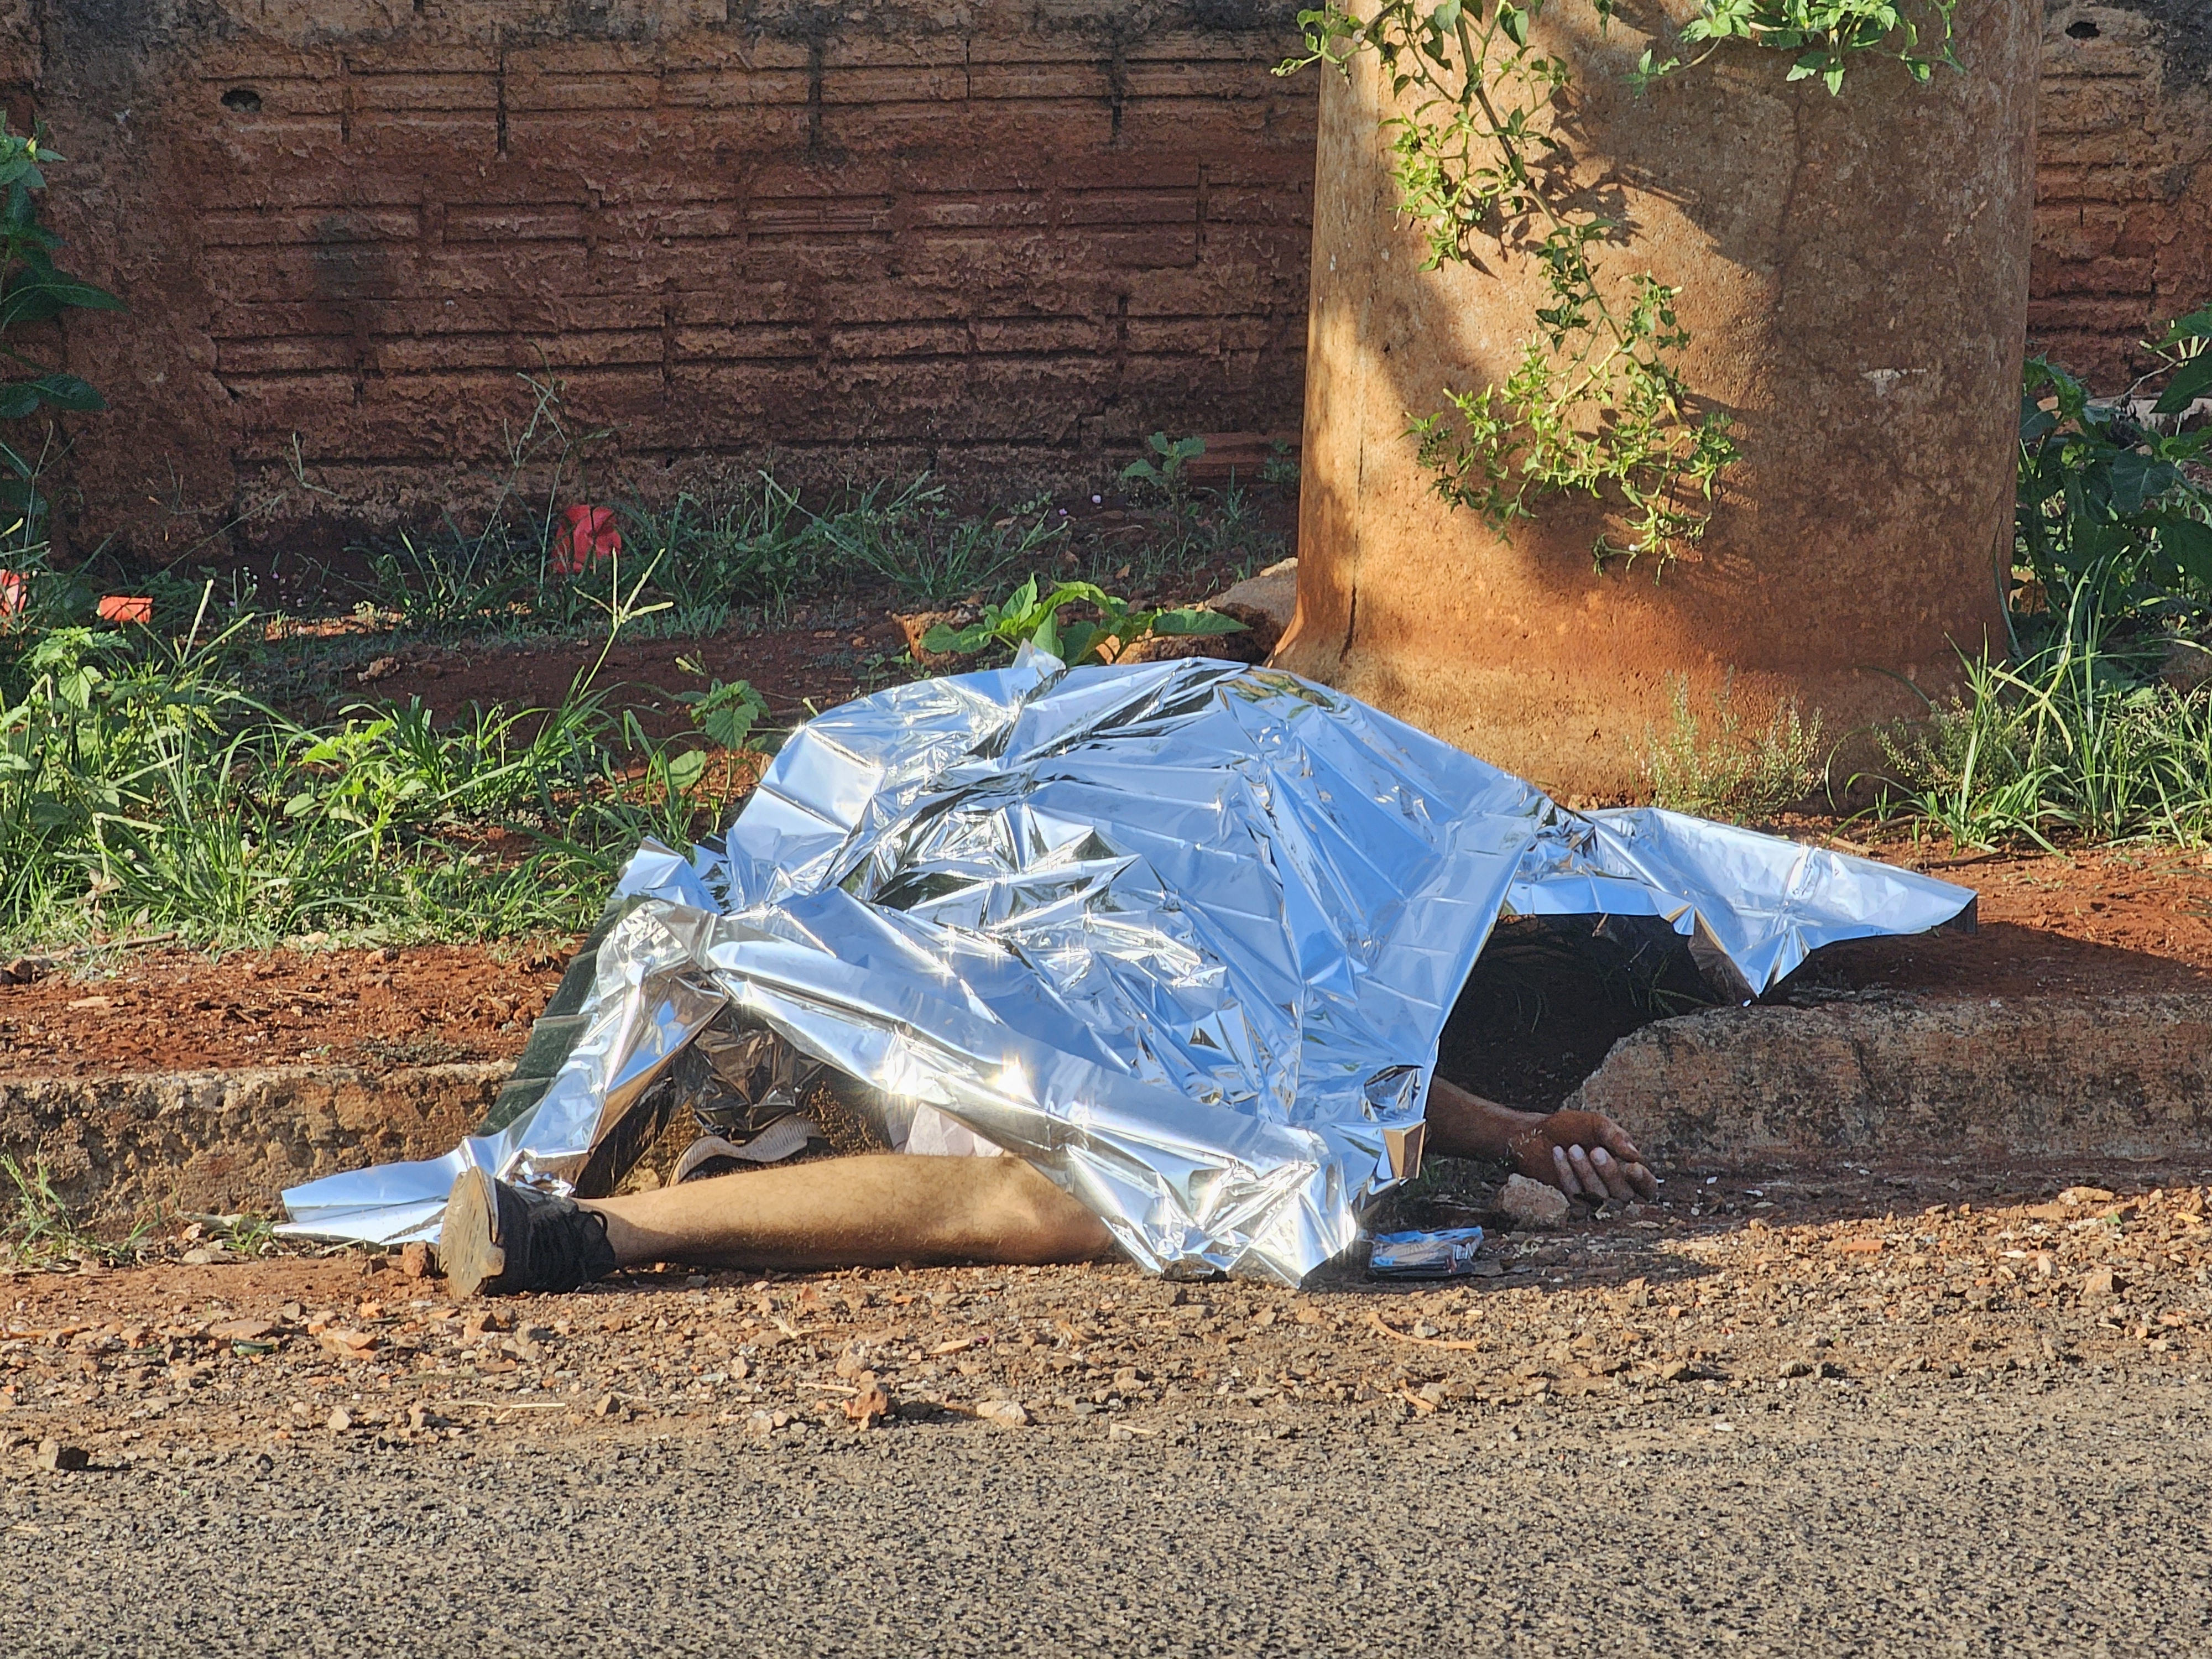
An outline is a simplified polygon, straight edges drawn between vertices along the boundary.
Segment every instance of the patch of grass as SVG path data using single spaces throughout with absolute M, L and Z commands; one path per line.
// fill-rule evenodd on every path
M 687 850 L 694 830 L 721 815 L 709 750 L 743 747 L 762 705 L 748 687 L 715 685 L 692 702 L 695 736 L 663 744 L 608 710 L 592 684 L 619 632 L 669 602 L 642 599 L 650 569 L 608 601 L 606 647 L 551 709 L 478 709 L 441 726 L 420 705 L 351 707 L 334 723 L 310 728 L 276 713 L 242 690 L 236 643 L 252 619 L 204 638 L 201 618 L 174 640 L 149 629 L 21 625 L 0 635 L 0 940 L 100 940 L 164 927 L 201 945 L 261 945 L 313 932 L 349 939 L 529 937 L 586 927 L 614 872 L 647 835 Z
M 546 937 L 587 927 L 615 871 L 647 835 L 681 848 L 720 819 L 752 772 L 732 751 L 750 748 L 766 706 L 749 685 L 708 684 L 684 695 L 693 730 L 657 741 L 597 683 L 605 653 L 550 708 L 490 707 L 441 719 L 422 704 L 326 696 L 404 640 L 704 636 L 866 597 L 916 609 L 945 609 L 1041 568 L 1074 580 L 1073 630 L 1096 611 L 1113 637 L 1188 629 L 1188 612 L 1162 595 L 1190 592 L 1194 573 L 1269 563 L 1283 548 L 1245 491 L 1194 488 L 1184 470 L 1194 444 L 1167 444 L 1152 479 L 1131 481 L 1150 507 L 1079 520 L 1043 496 L 987 513 L 961 511 L 928 476 L 859 481 L 805 498 L 765 471 L 732 489 L 683 495 L 666 507 L 591 502 L 599 433 L 572 419 L 557 379 L 523 376 L 529 403 L 508 428 L 481 509 L 367 548 L 368 583 L 336 602 L 352 614 L 272 615 L 250 576 L 134 573 L 56 566 L 31 525 L 0 532 L 8 609 L 0 617 L 0 946 L 89 945 L 162 930 L 203 947 L 258 946 L 310 935 L 347 943 Z M 151 621 L 119 627 L 96 617 L 97 599 L 113 590 L 150 594 Z M 906 679 L 919 670 L 902 656 L 869 658 L 860 672 L 871 685 Z
M 615 532 L 632 570 L 652 562 L 651 611 L 634 620 L 635 633 L 654 638 L 705 638 L 744 621 L 779 626 L 795 605 L 888 592 L 893 605 L 929 611 L 977 598 L 1039 568 L 1147 596 L 1173 586 L 1195 567 L 1232 566 L 1245 573 L 1284 556 L 1284 538 L 1268 528 L 1247 489 L 1197 487 L 1188 469 L 1204 452 L 1201 440 L 1152 435 L 1150 457 L 1127 468 L 1121 481 L 1137 500 L 1130 516 L 1103 526 L 1073 519 L 1047 495 L 977 512 L 959 509 L 930 475 L 854 481 L 805 497 L 765 471 L 732 489 L 685 494 L 664 507 L 616 498 L 609 507 L 590 507 L 592 454 L 606 433 L 582 429 L 568 414 L 561 380 L 523 375 L 530 412 L 503 432 L 503 459 L 485 485 L 482 510 L 359 549 L 372 572 L 357 605 L 361 619 L 388 631 L 442 641 L 571 635 L 592 628 L 613 597 L 613 561 L 601 557 Z M 172 580 L 156 598 L 166 616 L 189 596 Z M 1263 476 L 1294 483 L 1296 468 L 1284 455 Z M 579 512 L 592 515 L 590 532 L 574 522 Z
M 1927 719 L 1878 733 L 1886 762 L 1877 815 L 1923 824 L 1944 835 L 1956 848 L 1992 848 L 2021 839 L 2050 849 L 2061 834 L 2092 842 L 2142 840 L 2198 844 L 2212 836 L 2212 685 L 2182 692 L 2152 677 L 2145 654 L 2116 635 L 2090 584 L 2078 586 L 2063 626 L 2051 641 L 2008 665 L 1985 653 L 1965 661 L 1966 694 L 1947 705 L 1931 706 Z
M 628 544 L 660 551 L 657 586 L 670 602 L 670 611 L 651 620 L 647 631 L 665 637 L 702 637 L 719 632 L 740 611 L 751 607 L 778 615 L 818 575 L 822 552 L 817 522 L 795 495 L 764 472 L 731 496 L 708 502 L 684 495 L 664 512 L 629 505 L 621 510 Z
M 2004 582 L 2010 653 L 1963 656 L 1964 695 L 1877 735 L 1884 755 L 1875 814 L 1934 830 L 1961 850 L 2027 841 L 2050 849 L 2061 836 L 2094 842 L 2136 840 L 2197 844 L 2212 837 L 2212 690 L 2197 670 L 2212 606 L 2212 486 L 2203 471 L 2212 428 L 2203 424 L 2201 398 L 2212 384 L 2212 309 L 2179 319 L 2145 346 L 2158 365 L 2118 399 L 2102 400 L 2047 359 L 2029 359 L 2023 379 L 2014 561 Z
M 0 1153 L 0 1251 L 21 1265 L 38 1267 L 53 1267 L 86 1261 L 116 1262 L 134 1259 L 145 1229 L 142 1224 L 120 1243 L 103 1241 L 82 1226 L 56 1189 L 50 1169 L 41 1161 L 25 1165 L 11 1156 Z
M 1764 727 L 1747 727 L 1732 704 L 1733 678 L 1725 679 L 1708 721 L 1692 707 L 1686 678 L 1670 676 L 1670 722 L 1664 732 L 1647 732 L 1642 767 L 1657 804 L 1670 810 L 1737 821 L 1763 821 L 1805 800 L 1821 787 L 1824 771 L 1820 753 L 1822 720 L 1818 710 L 1803 716 L 1793 699 L 1775 707 Z
M 168 1219 L 188 1224 L 182 1237 L 186 1243 L 204 1239 L 211 1244 L 249 1256 L 276 1253 L 282 1248 L 272 1218 L 254 1213 L 214 1214 L 179 1211 Z
M 945 507 L 943 491 L 917 479 L 882 503 L 878 489 L 862 490 L 851 503 L 817 519 L 824 544 L 842 570 L 889 585 L 902 600 L 921 609 L 941 606 L 985 592 L 1011 569 L 1046 556 L 1066 537 L 1066 516 L 1054 512 L 1048 499 L 1028 501 L 997 518 L 960 517 Z

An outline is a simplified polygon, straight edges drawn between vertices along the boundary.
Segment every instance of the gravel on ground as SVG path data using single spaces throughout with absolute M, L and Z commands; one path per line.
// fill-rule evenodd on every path
M 15 1566 L 0 1587 L 0 1635 L 11 1652 L 117 1651 L 194 1642 L 244 1652 L 361 1646 L 501 1651 L 588 1639 L 625 1651 L 930 1652 L 1680 1651 L 1732 1641 L 1899 1653 L 2201 1650 L 2209 1639 L 2201 1506 L 2212 1342 L 2210 1170 L 2172 1165 L 1994 1166 L 1962 1156 L 1946 1164 L 1675 1171 L 1665 1204 L 1492 1239 L 1480 1278 L 1440 1284 L 1372 1281 L 1347 1262 L 1304 1291 L 1152 1279 L 1127 1267 L 893 1270 L 800 1276 L 653 1270 L 569 1295 L 455 1305 L 402 1254 L 258 1255 L 195 1244 L 202 1260 L 0 1279 L 0 1517 Z M 1431 1182 L 1407 1210 L 1470 1201 Z

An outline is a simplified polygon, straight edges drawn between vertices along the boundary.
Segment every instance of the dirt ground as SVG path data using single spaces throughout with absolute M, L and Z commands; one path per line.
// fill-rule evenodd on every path
M 2202 1652 L 2212 1633 L 2212 1558 L 2202 1516 L 2212 1326 L 2206 1170 L 2164 1165 L 1991 1168 L 1964 1158 L 1906 1167 L 1826 1164 L 1673 1176 L 1663 1206 L 1486 1243 L 1480 1277 L 1446 1284 L 1375 1283 L 1346 1265 L 1310 1291 L 1151 1279 L 1126 1267 L 858 1272 L 835 1275 L 639 1273 L 577 1293 L 458 1306 L 390 1255 L 357 1252 L 0 1277 L 0 1647 L 27 1655 L 128 1651 L 906 1655 L 1704 1654 L 1724 1648 L 1885 1655 Z
M 951 1419 L 1099 1425 L 1151 1436 L 1196 1413 L 1291 1430 L 1333 1419 L 1510 1417 L 1536 1402 L 1594 1410 L 1686 1390 L 1722 1412 L 1759 1411 L 1790 1391 L 2047 1390 L 2089 1376 L 2199 1382 L 2212 1364 L 2212 1243 L 2203 1170 L 2170 1164 L 1846 1164 L 1833 1158 L 1726 1171 L 1674 1170 L 1663 1204 L 1486 1241 L 1477 1278 L 1448 1282 L 1375 1281 L 1346 1262 L 1302 1292 L 1239 1282 L 1167 1283 L 1122 1266 L 869 1271 L 807 1276 L 654 1269 L 571 1293 L 456 1304 L 397 1254 L 355 1249 L 255 1256 L 179 1237 L 143 1266 L 0 1276 L 0 1468 L 21 1476 L 50 1439 L 112 1468 L 190 1449 L 306 1442 L 380 1447 L 605 1435 L 636 1419 L 751 1437 L 918 1432 Z
M 659 739 L 689 728 L 688 714 L 675 694 L 704 689 L 711 679 L 749 681 L 769 702 L 768 722 L 785 726 L 874 688 L 908 678 L 890 662 L 908 647 L 902 629 L 886 611 L 829 611 L 803 617 L 791 629 L 756 633 L 732 631 L 703 640 L 622 640 L 608 652 L 593 685 L 606 690 L 611 710 L 635 712 L 643 728 Z M 420 699 L 442 719 L 453 720 L 471 705 L 541 708 L 559 704 L 578 677 L 600 659 L 599 641 L 445 645 L 420 642 L 400 645 L 344 669 L 322 693 L 325 705 Z
M 1348 1261 L 1298 1291 L 1236 1282 L 1166 1283 L 1122 1265 L 769 1274 L 659 1268 L 568 1294 L 457 1304 L 398 1253 L 292 1248 L 187 1227 L 127 1267 L 0 1273 L 0 1646 L 24 1654 L 173 1650 L 837 1654 L 1705 1653 L 1722 1644 L 1874 1654 L 2204 1651 L 2212 1565 L 2200 1509 L 2212 1334 L 2212 1167 L 2130 1161 L 1841 1160 L 1668 1170 L 1661 1204 L 1487 1239 L 1474 1277 L 1448 1282 L 1376 1281 Z M 483 953 L 276 952 L 227 959 L 141 955 L 0 990 L 0 1033 L 60 1022 L 35 1070 L 106 1064 L 236 1029 L 380 1058 L 370 1042 L 438 1042 L 511 1052 L 558 973 L 558 951 L 502 965 Z M 1808 964 L 1792 996 L 1881 983 L 2109 986 L 2116 971 L 2194 986 L 2207 974 L 2196 865 L 2100 860 L 1983 864 L 1984 934 L 1850 945 Z M 1489 1212 L 1498 1170 L 1441 1160 L 1377 1224 L 1451 1225 Z M 1563 1029 L 1595 1048 L 1620 1001 L 1593 996 L 1580 1023 L 1536 1017 L 1486 1052 L 1493 1070 L 1561 1068 Z M 361 972 L 392 980 L 351 1006 L 335 989 Z M 186 1011 L 165 989 L 179 971 L 210 994 Z
M 554 991 L 574 943 L 562 940 L 553 948 L 500 950 L 457 945 L 367 950 L 289 950 L 214 956 L 166 945 L 70 960 L 17 959 L 0 970 L 27 982 L 0 984 L 0 1076 L 87 1077 L 134 1072 L 216 1069 L 303 1063 L 345 1064 L 373 1068 L 507 1059 L 520 1052 L 532 1024 Z
M 455 719 L 471 705 L 544 708 L 559 704 L 580 676 L 592 670 L 611 713 L 633 712 L 646 732 L 661 739 L 691 729 L 677 693 L 702 689 L 711 679 L 748 681 L 768 701 L 768 724 L 787 726 L 866 692 L 911 678 L 917 671 L 904 659 L 911 643 L 897 613 L 920 606 L 881 592 L 795 607 L 774 626 L 741 623 L 708 637 L 660 639 L 628 634 L 606 649 L 604 639 L 586 637 L 451 642 L 364 633 L 352 618 L 337 617 L 296 625 L 288 635 L 313 643 L 295 650 L 267 690 L 303 718 L 326 719 L 349 705 L 420 700 L 443 720 Z M 1115 590 L 1144 603 L 1192 604 L 1224 591 L 1240 579 L 1254 561 L 1199 557 L 1161 574 L 1146 594 L 1130 593 L 1126 581 Z M 1080 506 L 1077 509 L 1099 546 L 1146 526 L 1119 512 Z M 1262 505 L 1261 520 L 1286 540 L 1296 522 L 1293 505 L 1272 497 Z M 1079 574 L 1064 563 L 1036 574 L 1043 582 Z M 1003 582 L 1011 588 L 1022 573 L 1013 572 Z

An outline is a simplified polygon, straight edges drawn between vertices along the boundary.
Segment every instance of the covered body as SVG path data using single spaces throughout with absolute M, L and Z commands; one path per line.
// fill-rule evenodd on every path
M 1353 1243 L 1367 1202 L 1413 1170 L 1438 1035 L 1480 949 L 1501 914 L 1659 917 L 1687 939 L 1709 977 L 1738 995 L 1763 991 L 1826 941 L 1936 927 L 1972 904 L 1967 890 L 1844 855 L 1646 808 L 1577 815 L 1519 781 L 1349 698 L 1283 672 L 1202 659 L 1073 671 L 1029 652 L 1009 669 L 916 683 L 845 704 L 796 732 L 726 836 L 688 860 L 649 844 L 625 872 L 575 1048 L 534 1108 L 441 1159 L 337 1176 L 287 1193 L 293 1231 L 377 1240 L 434 1236 L 445 1190 L 468 1164 L 515 1179 L 574 1184 L 623 1125 L 684 1108 L 758 1133 L 826 1077 L 858 1084 L 883 1143 L 912 1152 L 1004 1152 L 1023 1157 L 1095 1211 L 1137 1261 L 1162 1273 L 1232 1272 L 1294 1284 Z

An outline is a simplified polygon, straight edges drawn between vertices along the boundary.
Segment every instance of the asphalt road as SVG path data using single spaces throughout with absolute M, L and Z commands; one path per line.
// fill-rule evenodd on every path
M 1134 1436 L 1085 1423 L 1018 1429 L 948 1421 L 856 1434 L 799 1425 L 769 1440 L 694 1423 L 548 1432 L 499 1444 L 179 1446 L 131 1467 L 56 1475 L 13 1462 L 0 1484 L 0 1651 L 20 1654 L 641 1652 L 844 1656 L 1608 1653 L 2127 1654 L 2212 1650 L 2212 1577 L 2202 1494 L 2212 1485 L 2205 1384 L 2079 1377 L 2044 1391 L 1948 1387 L 1907 1400 L 1808 1389 L 1767 1398 L 1692 1394 L 1623 1408 L 1572 1401 L 1479 1419 L 1319 1419 L 1310 1429 L 1218 1410 Z

